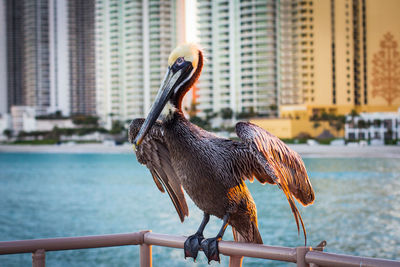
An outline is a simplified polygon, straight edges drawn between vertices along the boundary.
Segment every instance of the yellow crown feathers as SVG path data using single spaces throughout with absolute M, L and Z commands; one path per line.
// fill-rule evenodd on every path
M 183 57 L 185 61 L 187 61 L 191 62 L 194 69 L 196 69 L 198 64 L 199 58 L 199 49 L 197 45 L 192 43 L 188 43 L 179 46 L 174 49 L 171 53 L 168 60 L 168 66 L 172 66 L 179 57 Z

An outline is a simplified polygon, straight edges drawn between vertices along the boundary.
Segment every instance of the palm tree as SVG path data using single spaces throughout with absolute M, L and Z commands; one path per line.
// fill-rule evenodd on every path
M 220 111 L 222 119 L 226 120 L 227 119 L 231 119 L 233 115 L 233 112 L 231 108 L 222 108 L 224 109 L 220 109 L 222 110 Z
M 12 131 L 9 129 L 5 129 L 3 132 L 3 136 L 4 135 L 8 138 L 6 139 L 10 139 L 12 135 Z
M 316 121 L 313 123 L 313 128 L 316 130 L 321 126 L 320 122 Z

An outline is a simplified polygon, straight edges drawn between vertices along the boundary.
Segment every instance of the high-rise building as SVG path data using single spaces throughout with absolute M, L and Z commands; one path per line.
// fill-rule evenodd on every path
M 207 59 L 204 65 L 204 70 L 198 85 L 199 89 L 197 100 L 200 112 L 211 109 L 216 112 L 229 107 L 234 113 L 249 112 L 255 112 L 265 115 L 274 114 L 278 103 L 277 83 L 276 26 L 276 1 L 223 1 L 199 0 L 197 8 L 198 12 L 198 23 L 199 41 Z
M 7 84 L 7 44 L 5 36 L 7 36 L 6 21 L 6 8 L 5 1 L 0 1 L 0 36 L 3 36 L 3 38 L 0 38 L 0 90 L 0 114 L 4 114 L 7 113 L 7 108 L 8 110 L 7 103 L 8 99 Z
M 228 107 L 237 113 L 252 109 L 261 115 L 270 115 L 272 106 L 280 106 L 281 115 L 288 117 L 298 117 L 294 113 L 314 114 L 324 112 L 342 114 L 347 114 L 354 109 L 361 111 L 384 111 L 395 110 L 400 104 L 400 89 L 396 79 L 400 79 L 397 75 L 399 37 L 396 30 L 400 25 L 400 21 L 393 12 L 400 7 L 400 2 L 393 0 L 379 2 L 371 0 L 292 0 L 270 1 L 224 1 L 198 0 L 197 8 L 199 40 L 208 59 L 205 64 L 203 74 L 200 79 L 197 101 L 200 110 L 212 109 L 216 111 Z
M 38 0 L 36 1 L 24 1 L 23 15 L 24 21 L 23 39 L 24 45 L 24 63 L 22 68 L 24 77 L 25 103 L 28 106 L 35 107 L 38 115 L 45 114 L 50 106 L 50 68 L 49 45 L 49 19 L 48 0 Z
M 400 8 L 400 2 L 393 0 L 378 2 L 371 0 L 328 0 L 320 1 L 310 0 L 306 1 L 290 0 L 293 10 L 292 17 L 296 22 L 296 28 L 293 32 L 293 37 L 298 38 L 293 43 L 299 45 L 298 49 L 294 49 L 297 70 L 295 76 L 298 82 L 297 86 L 293 86 L 293 93 L 302 96 L 299 100 L 291 103 L 281 101 L 282 104 L 299 104 L 298 109 L 293 106 L 282 106 L 282 115 L 288 115 L 307 110 L 306 116 L 323 112 L 341 114 L 348 114 L 353 109 L 359 112 L 380 111 L 395 111 L 400 105 L 400 85 L 396 81 L 400 80 L 399 72 L 400 56 L 395 57 L 400 53 L 399 46 L 400 36 L 397 30 L 400 26 L 400 21 L 394 11 Z M 282 101 L 284 89 L 281 94 Z
M 97 111 L 104 122 L 108 122 L 108 127 L 113 119 L 128 120 L 137 117 L 142 117 L 146 115 L 155 97 L 165 73 L 167 66 L 167 61 L 170 51 L 179 43 L 184 41 L 177 38 L 184 38 L 182 22 L 184 18 L 184 1 L 172 0 L 166 1 L 146 0 L 126 1 L 112 0 L 108 1 L 96 0 L 96 59 Z
M 68 17 L 69 55 L 69 61 L 70 79 L 69 83 L 70 89 L 70 102 L 71 114 L 96 115 L 96 89 L 95 66 L 95 0 L 68 0 Z
M 11 105 L 25 105 L 24 74 L 23 70 L 24 64 L 24 1 L 5 0 L 6 25 L 7 61 L 7 112 L 10 112 Z
M 346 115 L 354 110 L 358 112 L 381 112 L 396 111 L 400 105 L 400 50 L 399 46 L 400 36 L 398 31 L 400 24 L 396 10 L 400 10 L 400 2 L 395 0 L 376 1 L 372 0 L 281 0 L 278 5 L 280 18 L 279 23 L 278 45 L 280 54 L 278 66 L 280 98 L 280 115 L 282 120 L 270 120 L 265 123 L 258 121 L 256 122 L 282 137 L 293 137 L 305 132 L 310 133 L 314 136 L 320 134 L 322 130 L 327 129 L 332 133 L 337 134 L 341 132 L 325 120 L 320 128 L 315 128 L 316 124 L 309 119 L 321 117 L 325 114 Z M 284 62 L 292 62 L 288 68 Z
M 51 0 L 49 3 L 49 28 L 50 50 L 50 105 L 49 112 L 53 113 L 59 111 L 65 116 L 69 116 L 71 112 L 70 93 L 70 72 L 69 63 L 70 59 L 69 46 L 68 21 L 68 11 L 67 0 Z
M 303 102 L 302 93 L 299 89 L 298 72 L 298 66 L 297 51 L 300 44 L 298 39 L 302 37 L 298 35 L 298 25 L 297 6 L 293 0 L 281 0 L 277 5 L 277 49 L 276 54 L 277 52 L 278 76 L 277 81 L 279 93 L 280 104 L 298 104 Z
M 73 0 L 39 0 L 35 1 L 21 0 L 5 0 L 6 11 L 7 43 L 7 110 L 10 111 L 11 106 L 25 106 L 34 107 L 38 116 L 59 111 L 64 115 L 77 114 L 96 115 L 95 100 L 95 76 L 94 65 L 95 61 L 94 42 L 94 1 Z

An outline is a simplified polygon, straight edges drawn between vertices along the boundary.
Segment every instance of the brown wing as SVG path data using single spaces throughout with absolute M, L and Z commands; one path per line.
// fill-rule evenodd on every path
M 165 188 L 171 199 L 182 222 L 184 221 L 184 217 L 189 215 L 188 207 L 184 195 L 179 179 L 172 166 L 168 149 L 163 140 L 160 123 L 156 123 L 149 132 L 141 144 L 137 149 L 136 154 L 138 161 L 148 167 L 158 188 L 161 192 L 165 192 L 164 188 Z M 131 124 L 129 134 L 130 141 L 132 142 L 136 136 L 144 120 L 142 119 L 135 119 Z
M 295 218 L 297 225 L 298 231 L 300 230 L 299 225 L 299 220 L 302 226 L 306 241 L 306 233 L 303 221 L 293 199 L 293 196 L 301 203 L 306 206 L 313 203 L 315 196 L 303 162 L 299 155 L 285 144 L 281 140 L 265 130 L 251 123 L 239 122 L 236 126 L 236 133 L 240 139 L 249 145 L 251 152 L 255 157 L 260 165 L 264 169 L 265 173 L 256 172 L 255 175 L 260 182 L 272 181 L 280 187 L 284 193 L 289 203 Z

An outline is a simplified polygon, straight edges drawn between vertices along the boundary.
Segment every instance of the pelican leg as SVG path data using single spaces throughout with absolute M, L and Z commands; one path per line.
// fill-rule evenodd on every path
M 218 247 L 218 243 L 222 238 L 228 224 L 229 214 L 225 214 L 223 218 L 223 224 L 219 232 L 216 237 L 212 238 L 204 239 L 201 243 L 201 247 L 203 250 L 208 260 L 209 264 L 212 260 L 220 262 L 219 252 Z
M 184 250 L 185 260 L 187 256 L 188 257 L 192 257 L 195 261 L 197 257 L 201 242 L 204 238 L 203 233 L 205 227 L 209 221 L 210 216 L 208 213 L 204 213 L 202 222 L 197 231 L 195 234 L 188 237 L 184 244 Z

